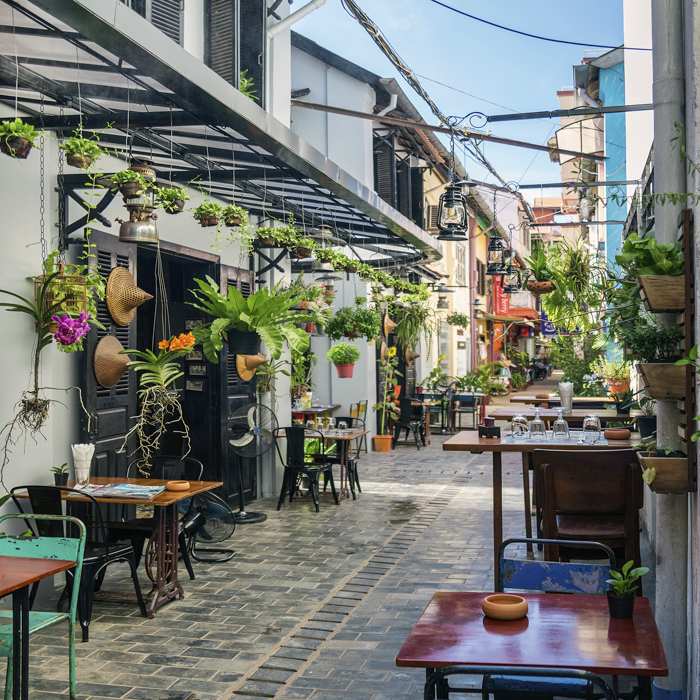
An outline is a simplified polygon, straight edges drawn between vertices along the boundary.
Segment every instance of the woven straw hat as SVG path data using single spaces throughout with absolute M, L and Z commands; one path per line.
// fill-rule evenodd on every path
M 388 347 L 387 345 L 383 340 L 380 347 L 380 358 L 382 359 L 386 359 L 388 355 Z
M 106 294 L 106 301 L 111 317 L 118 326 L 128 326 L 135 314 L 136 308 L 154 297 L 139 288 L 130 272 L 125 267 L 116 267 L 111 272 L 107 283 Z
M 391 331 L 395 328 L 397 324 L 390 318 L 387 313 L 384 318 L 383 327 L 385 337 L 389 338 L 388 337 Z
M 412 349 L 407 348 L 405 352 L 404 358 L 406 362 L 407 366 L 411 366 L 416 358 L 420 357 L 420 355 Z
M 130 360 L 128 356 L 119 354 L 124 348 L 120 341 L 114 336 L 109 335 L 102 338 L 97 345 L 94 355 L 93 362 L 94 371 L 98 382 L 102 387 L 111 388 L 116 385 L 127 370 L 127 365 Z
M 239 377 L 244 381 L 250 381 L 255 374 L 257 367 L 268 362 L 268 358 L 264 355 L 259 353 L 255 355 L 236 355 L 236 367 Z

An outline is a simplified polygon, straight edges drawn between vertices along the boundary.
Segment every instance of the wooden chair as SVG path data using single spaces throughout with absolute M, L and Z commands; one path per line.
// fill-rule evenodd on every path
M 538 507 L 541 513 L 543 537 L 552 540 L 598 541 L 613 549 L 622 563 L 633 559 L 635 567 L 641 565 L 639 537 L 640 533 L 639 511 L 643 505 L 643 485 L 640 468 L 634 450 L 576 451 L 535 450 L 534 462 L 539 478 Z M 545 545 L 545 558 L 549 561 L 568 560 L 574 553 L 564 546 Z M 641 584 L 637 594 L 641 595 Z

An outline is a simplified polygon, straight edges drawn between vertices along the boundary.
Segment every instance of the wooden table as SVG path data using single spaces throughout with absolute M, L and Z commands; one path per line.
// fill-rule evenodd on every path
M 321 406 L 298 409 L 292 408 L 292 415 L 303 415 L 306 422 L 306 416 L 312 416 L 316 417 L 318 416 L 327 417 L 327 414 L 341 407 L 341 404 L 332 404 L 334 405 Z
M 651 677 L 668 675 L 668 668 L 658 631 L 648 598 L 636 597 L 633 619 L 610 618 L 606 595 L 522 593 L 528 602 L 529 610 L 525 618 L 513 621 L 493 620 L 484 616 L 480 607 L 486 592 L 438 592 L 434 596 L 396 657 L 396 666 L 426 668 L 427 676 L 437 668 L 466 664 L 488 666 L 540 667 L 584 670 L 599 674 L 638 676 L 640 684 L 640 700 L 651 700 Z
M 610 440 L 607 445 L 581 445 L 574 443 L 556 443 L 551 441 L 540 443 L 504 443 L 501 438 L 479 438 L 478 433 L 461 431 L 443 443 L 443 450 L 476 453 L 492 452 L 493 475 L 493 519 L 494 541 L 494 573 L 498 567 L 498 550 L 503 540 L 502 535 L 502 452 L 522 453 L 523 459 L 523 485 L 525 516 L 526 536 L 531 539 L 532 535 L 529 476 L 531 454 L 537 449 L 576 450 L 598 450 L 631 449 L 639 445 L 639 435 L 634 433 L 631 440 Z
M 598 416 L 602 424 L 613 422 L 633 422 L 642 412 L 635 412 L 635 416 L 629 413 L 625 414 L 621 414 L 614 410 L 573 409 L 572 411 L 563 414 L 564 419 L 570 422 L 582 422 L 585 417 L 589 415 L 594 414 Z M 512 420 L 515 415 L 523 415 L 529 420 L 533 420 L 535 413 L 535 407 L 525 407 L 521 408 L 512 406 L 510 407 L 500 407 L 496 408 L 489 414 L 489 418 L 493 418 L 497 420 Z M 551 429 L 551 424 L 558 418 L 558 409 L 550 409 L 544 408 L 540 410 L 540 417 L 545 421 L 547 429 Z
M 560 404 L 560 397 L 552 395 L 547 399 L 539 399 L 533 394 L 518 394 L 509 399 L 511 403 L 525 403 L 552 408 L 551 404 Z M 609 397 L 573 397 L 573 402 L 585 404 L 597 404 L 601 403 L 608 404 L 612 404 L 616 401 Z
M 75 561 L 8 556 L 2 555 L 0 559 L 0 598 L 12 593 L 13 611 L 13 700 L 28 700 L 29 659 L 29 586 L 38 581 L 75 567 Z
M 156 565 L 156 572 L 154 576 L 149 565 L 153 562 L 148 556 L 144 557 L 146 572 L 152 582 L 152 588 L 146 597 L 148 604 L 148 617 L 153 618 L 158 608 L 176 597 L 184 598 L 184 591 L 178 579 L 178 546 L 179 520 L 178 503 L 197 494 L 212 490 L 222 486 L 223 482 L 190 481 L 190 489 L 186 491 L 163 491 L 151 500 L 142 499 L 94 498 L 100 503 L 154 506 L 154 528 L 145 552 L 152 548 Z M 125 483 L 152 486 L 165 486 L 169 480 L 137 478 L 103 477 L 90 477 L 90 485 L 112 485 Z M 96 599 L 120 602 L 136 602 L 135 594 L 100 592 L 95 594 Z M 87 498 L 68 492 L 61 497 L 72 503 L 91 502 Z M 26 497 L 26 492 L 17 492 L 16 497 Z M 75 489 L 75 481 L 70 481 L 68 486 Z

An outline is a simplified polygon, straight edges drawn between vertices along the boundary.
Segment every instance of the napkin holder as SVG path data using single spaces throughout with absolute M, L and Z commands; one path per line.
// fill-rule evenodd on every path
M 489 427 L 491 426 L 479 425 L 478 428 L 478 434 L 479 438 L 501 438 L 501 428 L 497 426 Z

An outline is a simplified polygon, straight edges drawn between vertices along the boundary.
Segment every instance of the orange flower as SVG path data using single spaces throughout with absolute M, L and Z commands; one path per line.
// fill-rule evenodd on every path
M 164 350 L 168 349 L 169 344 L 168 340 L 163 339 L 165 340 L 160 341 L 158 345 L 159 349 Z

